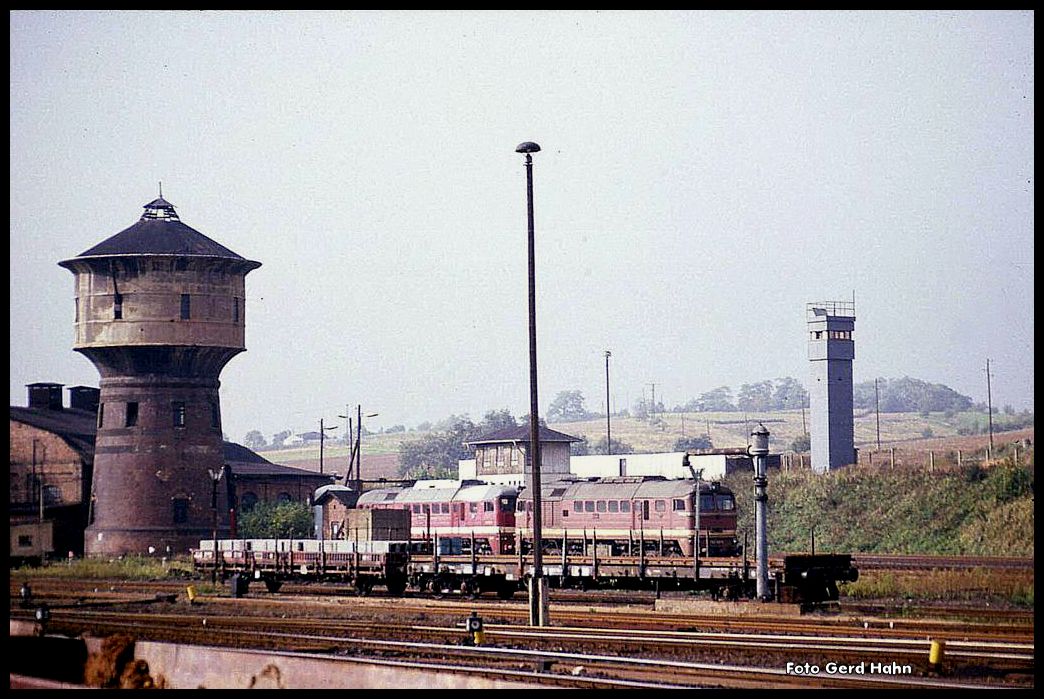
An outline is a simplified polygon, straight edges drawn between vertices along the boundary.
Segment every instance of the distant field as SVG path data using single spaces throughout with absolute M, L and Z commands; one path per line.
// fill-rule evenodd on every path
M 678 439 L 709 434 L 715 447 L 745 447 L 750 430 L 761 420 L 770 432 L 770 446 L 773 451 L 785 452 L 804 431 L 801 409 L 748 415 L 745 423 L 743 413 L 665 413 L 652 423 L 631 418 L 613 417 L 611 423 L 613 439 L 628 443 L 636 453 L 670 451 Z M 881 449 L 886 455 L 890 447 L 895 449 L 897 461 L 924 461 L 931 449 L 940 463 L 945 459 L 953 459 L 957 450 L 963 450 L 963 458 L 973 458 L 988 445 L 988 435 L 959 436 L 958 430 L 974 424 L 985 425 L 986 414 L 960 413 L 949 416 L 943 413 L 881 413 Z M 398 476 L 398 454 L 401 441 L 424 437 L 424 432 L 365 435 L 362 441 L 362 469 L 364 478 L 394 478 Z M 319 446 L 261 451 L 272 462 L 319 471 Z M 877 416 L 872 412 L 856 414 L 855 436 L 856 446 L 864 454 L 877 448 Z M 552 424 L 554 429 L 576 436 L 586 436 L 592 445 L 605 436 L 606 423 L 604 417 L 587 421 Z M 345 474 L 348 450 L 344 444 L 326 441 L 323 458 L 324 471 Z M 1003 431 L 1006 416 L 995 416 L 994 440 L 997 450 L 1017 440 L 1034 439 L 1034 427 L 1011 431 Z

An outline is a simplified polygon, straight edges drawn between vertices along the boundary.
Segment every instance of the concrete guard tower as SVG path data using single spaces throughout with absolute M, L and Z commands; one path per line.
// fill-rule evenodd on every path
M 229 535 L 227 473 L 218 486 L 224 465 L 218 376 L 228 360 L 245 349 L 245 275 L 261 264 L 243 258 L 180 221 L 173 206 L 161 197 L 145 205 L 140 221 L 73 258 L 58 263 L 75 274 L 75 348 L 97 367 L 101 377 L 91 510 L 84 543 L 87 556 L 147 552 L 148 548 L 181 552 L 214 534 Z
M 811 364 L 810 407 L 811 411 L 811 464 L 814 471 L 823 472 L 856 463 L 857 459 L 854 446 L 853 381 L 852 365 L 854 358 L 854 343 L 852 337 L 855 319 L 854 302 L 836 302 L 809 303 L 806 310 L 809 335 L 809 357 Z

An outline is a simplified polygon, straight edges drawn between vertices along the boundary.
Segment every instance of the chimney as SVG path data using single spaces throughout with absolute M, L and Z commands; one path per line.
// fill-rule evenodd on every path
M 97 413 L 100 400 L 100 389 L 88 386 L 75 386 L 68 389 L 70 393 L 69 408 L 74 409 Z
M 28 391 L 28 407 L 35 408 L 53 410 L 62 410 L 63 406 L 62 392 L 63 384 L 41 382 L 27 385 Z

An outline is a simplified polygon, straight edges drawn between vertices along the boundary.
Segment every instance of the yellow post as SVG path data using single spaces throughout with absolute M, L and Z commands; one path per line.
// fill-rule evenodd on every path
M 930 644 L 929 659 L 929 665 L 932 670 L 936 672 L 940 672 L 942 668 L 942 664 L 945 648 L 945 641 L 933 639 Z
M 189 585 L 186 589 L 187 594 L 188 598 L 190 604 L 193 604 L 197 596 L 196 588 L 192 585 Z

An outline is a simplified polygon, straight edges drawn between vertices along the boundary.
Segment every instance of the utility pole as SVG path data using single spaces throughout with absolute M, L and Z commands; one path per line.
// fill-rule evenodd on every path
M 650 420 L 655 413 L 656 405 L 655 391 L 656 383 L 650 383 L 651 389 L 651 406 L 649 412 Z
M 320 466 L 319 473 L 324 474 L 324 450 L 325 432 L 328 430 L 332 430 L 337 429 L 337 426 L 324 427 L 324 419 L 320 418 L 320 428 L 319 432 L 320 436 Z
M 875 389 L 876 422 L 877 442 L 877 449 L 879 452 L 881 448 L 880 429 L 880 418 L 879 397 L 878 380 L 876 377 L 874 381 Z
M 606 407 L 607 413 L 606 417 L 607 425 L 607 449 L 606 454 L 612 455 L 611 436 L 611 422 L 610 418 L 611 414 L 610 399 L 609 366 L 609 359 L 611 355 L 611 350 L 604 350 L 605 361 L 606 381 Z
M 987 382 L 988 404 L 989 448 L 988 458 L 991 458 L 994 451 L 993 434 L 992 409 L 991 379 L 990 366 L 990 361 L 988 357 L 986 360 L 986 374 Z

